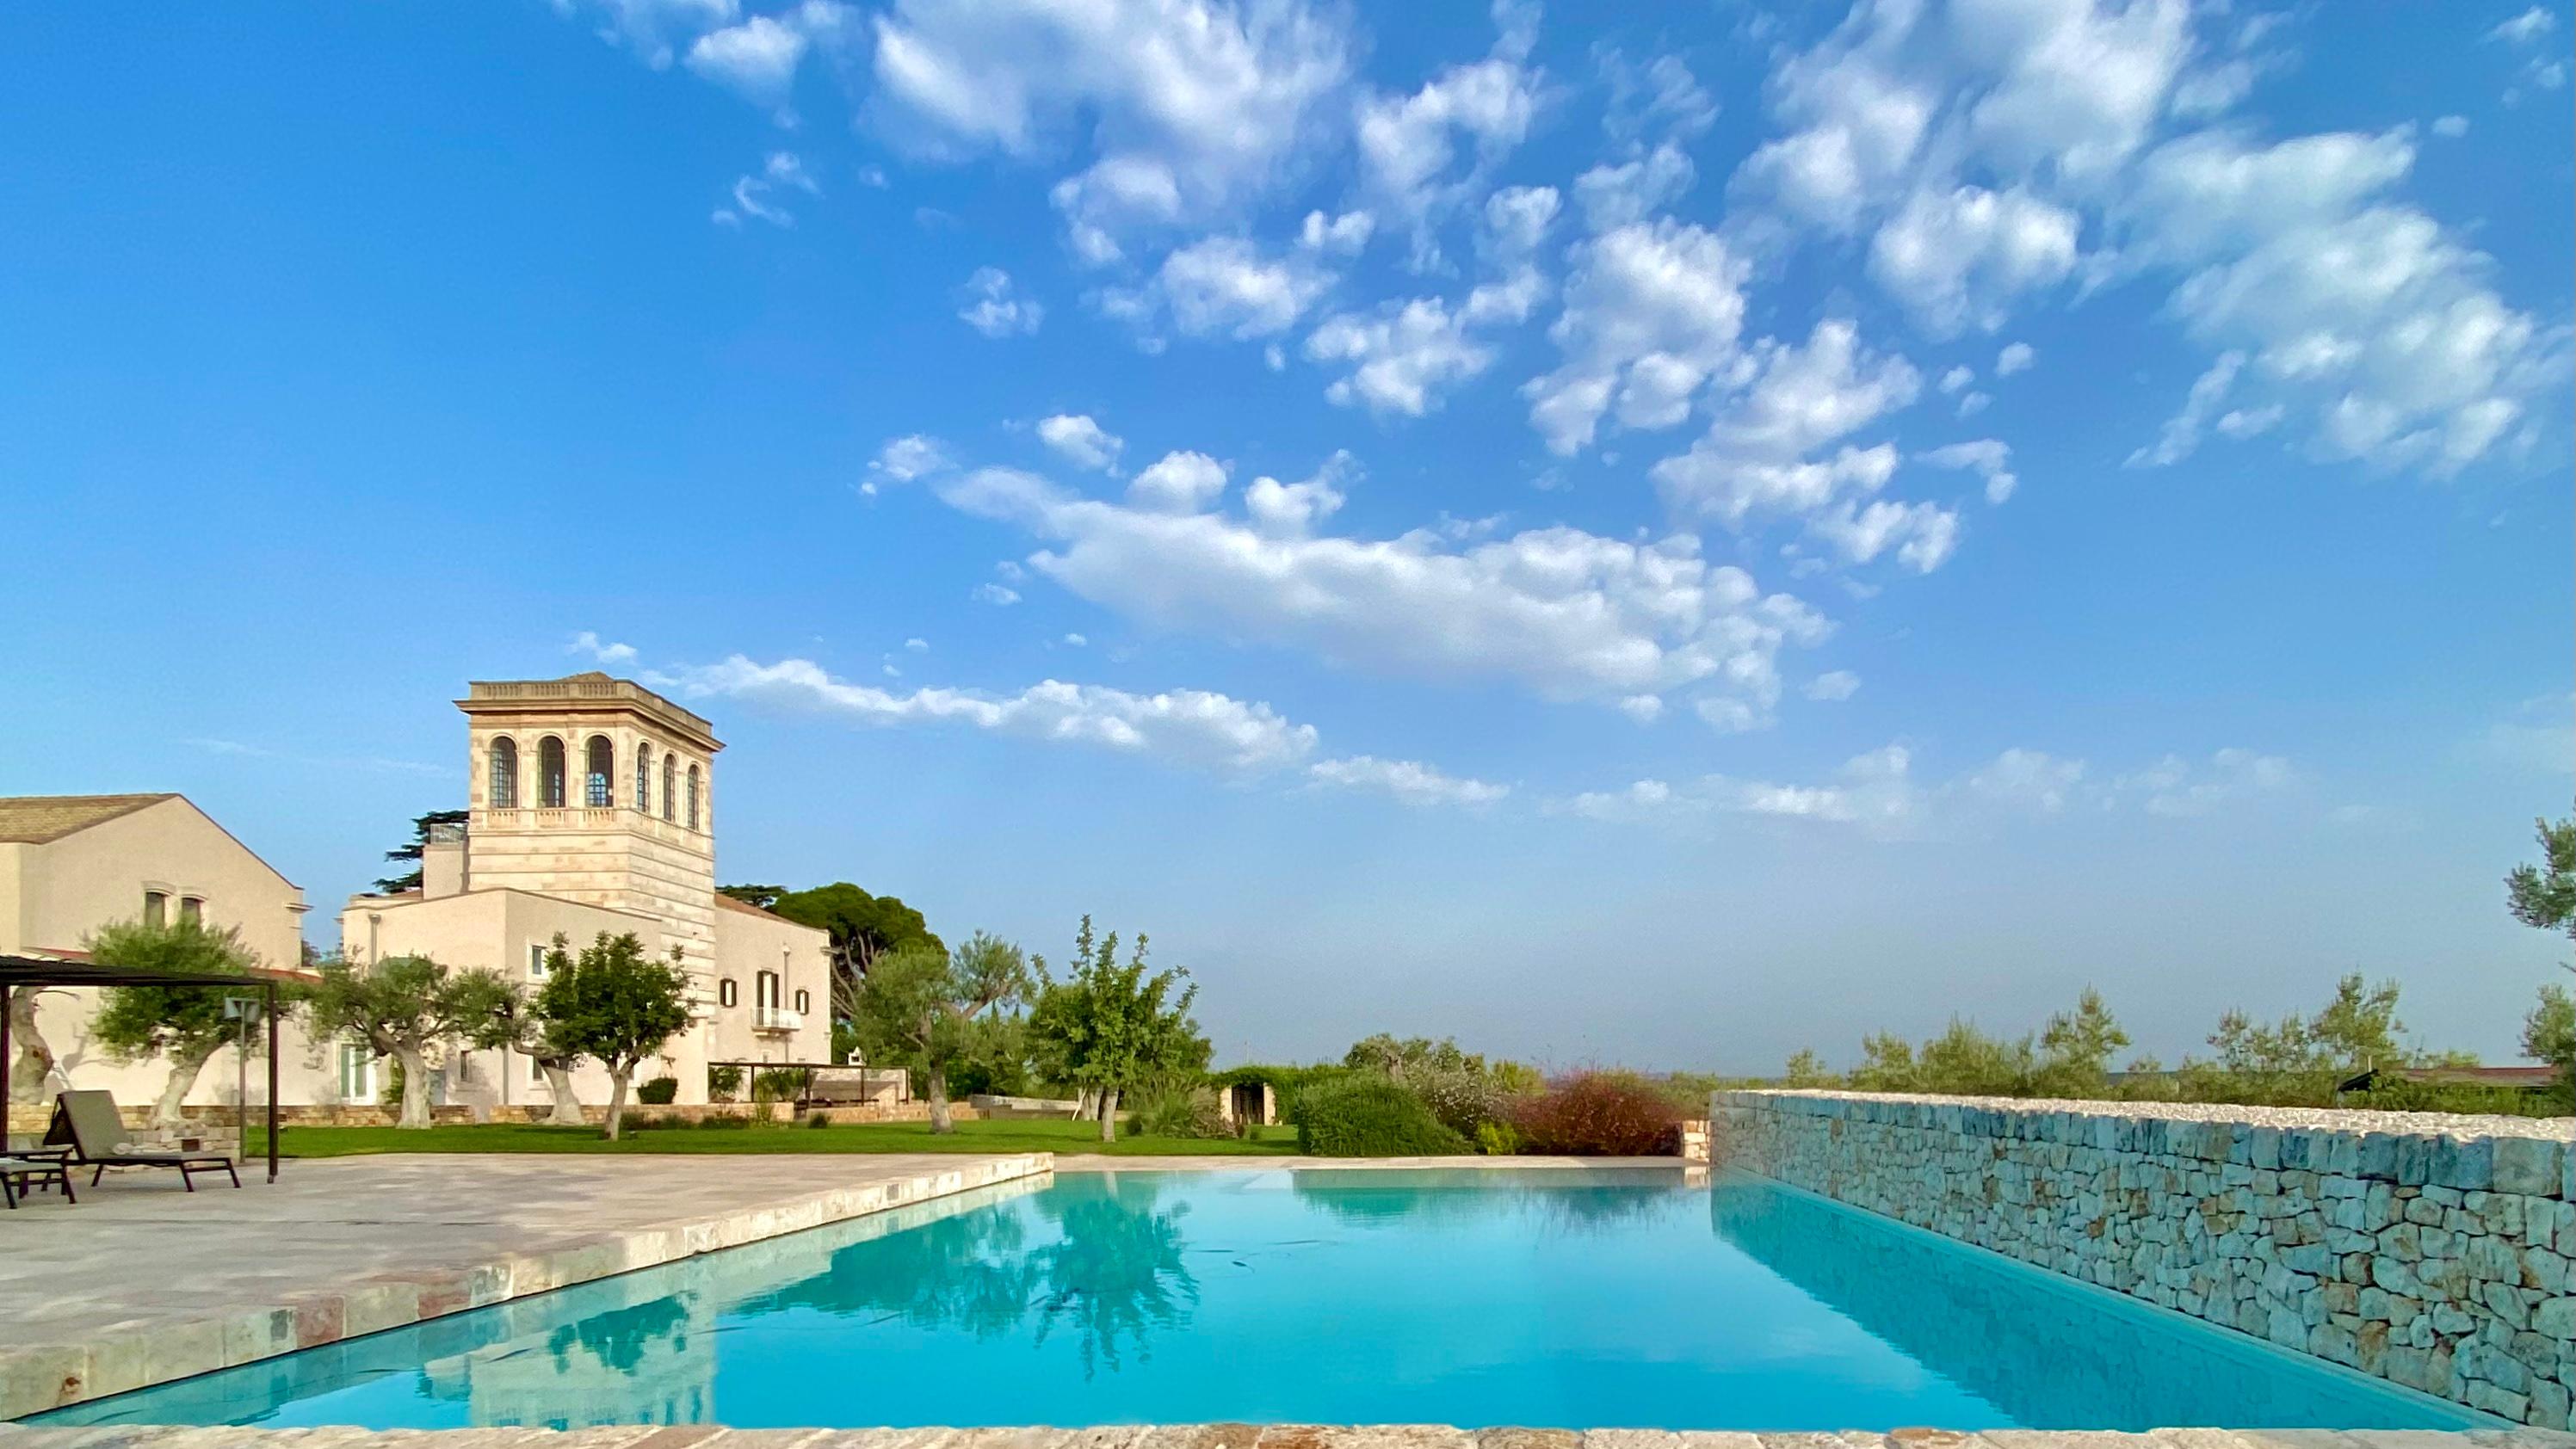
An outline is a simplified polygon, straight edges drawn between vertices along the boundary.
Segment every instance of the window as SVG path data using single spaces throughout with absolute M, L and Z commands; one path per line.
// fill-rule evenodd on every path
M 548 948 L 545 944 L 531 942 L 528 947 L 528 975 L 533 980 L 544 980 L 548 974 L 547 962 Z
M 147 890 L 144 894 L 142 920 L 147 927 L 158 928 L 166 924 L 168 896 L 165 892 Z
M 698 766 L 692 763 L 687 772 L 686 821 L 688 829 L 695 830 L 700 827 L 700 772 Z
M 732 1007 L 738 1004 L 738 989 L 735 981 L 729 977 L 719 981 L 718 998 L 720 1006 Z
M 810 992 L 804 989 L 800 989 L 794 993 L 795 1011 L 802 1015 L 810 1011 Z
M 559 737 L 547 736 L 542 739 L 539 746 L 540 806 L 544 808 L 563 808 L 567 802 L 565 745 Z
M 639 745 L 635 758 L 635 769 L 633 807 L 640 812 L 650 814 L 650 754 L 649 747 Z
M 662 792 L 661 816 L 666 822 L 673 820 L 676 807 L 676 766 L 675 757 L 666 752 L 663 761 L 661 786 Z
M 613 805 L 613 745 L 606 736 L 592 736 L 586 745 L 585 802 L 589 808 L 607 808 Z
M 340 1097 L 347 1102 L 371 1102 L 376 1095 L 374 1057 L 371 1051 L 361 1046 L 344 1044 L 340 1051 L 338 1082 Z
M 195 897 L 181 897 L 179 913 L 181 922 L 189 924 L 201 924 L 203 917 L 203 899 Z
M 501 737 L 491 743 L 488 754 L 488 774 L 487 807 L 494 809 L 513 809 L 517 803 L 517 747 L 513 738 Z
M 775 972 L 761 971 L 755 975 L 755 1001 L 757 1006 L 765 1008 L 775 1008 L 780 1005 L 781 989 L 781 979 Z

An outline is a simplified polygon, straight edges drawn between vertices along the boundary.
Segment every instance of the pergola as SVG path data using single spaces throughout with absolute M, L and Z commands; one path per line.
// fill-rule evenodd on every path
M 277 1007 L 278 978 L 272 975 L 199 973 L 124 967 L 103 963 L 0 954 L 0 1004 L 18 987 L 116 987 L 120 986 L 251 987 L 261 990 L 267 1031 L 267 1173 L 271 1183 L 278 1177 L 279 1017 Z M 13 1013 L 0 1008 L 0 1115 L 9 1099 L 9 1077 L 14 1062 Z M 246 1127 L 247 1102 L 236 1105 Z

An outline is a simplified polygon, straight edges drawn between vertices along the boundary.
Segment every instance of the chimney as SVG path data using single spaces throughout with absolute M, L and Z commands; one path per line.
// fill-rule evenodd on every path
M 440 823 L 430 825 L 422 853 L 423 897 L 431 899 L 459 894 L 468 887 L 467 829 L 462 823 Z

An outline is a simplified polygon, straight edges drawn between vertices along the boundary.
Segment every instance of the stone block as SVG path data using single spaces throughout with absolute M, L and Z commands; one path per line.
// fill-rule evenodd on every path
M 2512 1137 L 2495 1139 L 2492 1145 L 2492 1184 L 2497 1192 L 2546 1197 L 2558 1192 L 2565 1167 L 2566 1148 L 2558 1143 L 2535 1138 Z

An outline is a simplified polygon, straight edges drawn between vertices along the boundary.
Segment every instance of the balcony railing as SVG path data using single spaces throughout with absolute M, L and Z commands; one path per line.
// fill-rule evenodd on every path
M 784 1007 L 770 1004 L 755 1004 L 753 1026 L 756 1031 L 793 1032 L 802 1028 L 803 1013 Z

